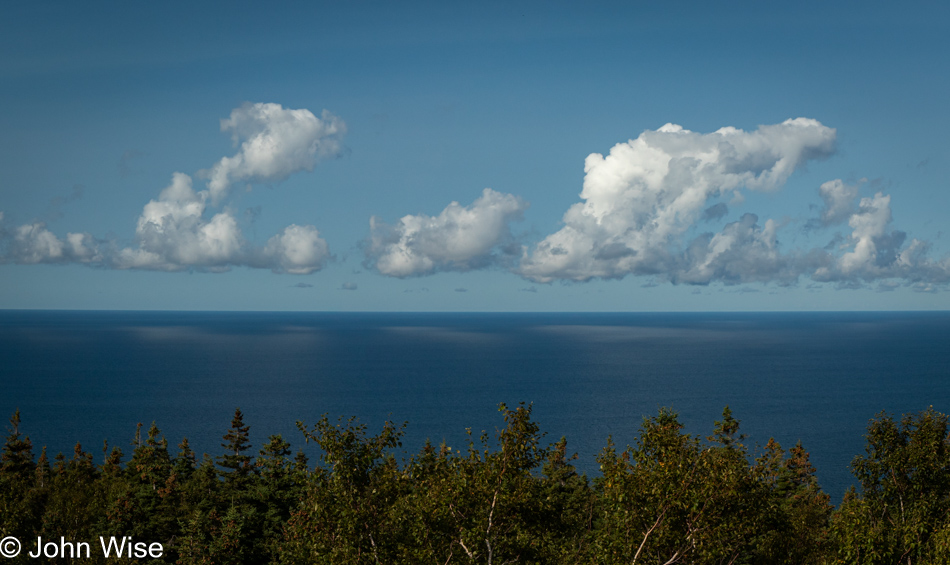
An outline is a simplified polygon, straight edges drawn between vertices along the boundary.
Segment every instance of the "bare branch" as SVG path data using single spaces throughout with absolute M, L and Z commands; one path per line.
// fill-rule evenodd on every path
M 652 532 L 660 525 L 663 520 L 667 510 L 669 506 L 665 506 L 662 511 L 653 525 L 648 530 L 644 535 L 643 539 L 633 559 L 632 563 L 636 563 L 640 555 L 643 550 L 648 539 Z

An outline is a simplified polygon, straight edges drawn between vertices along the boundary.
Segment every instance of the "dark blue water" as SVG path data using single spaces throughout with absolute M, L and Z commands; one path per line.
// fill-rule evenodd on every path
M 579 467 L 596 475 L 595 457 L 611 434 L 618 446 L 632 442 L 644 417 L 667 405 L 677 410 L 690 433 L 707 435 L 727 403 L 741 422 L 751 446 L 774 437 L 787 448 L 800 439 L 811 454 L 823 487 L 837 500 L 852 481 L 848 466 L 853 456 L 863 452 L 865 426 L 880 411 L 913 413 L 929 406 L 950 413 L 950 313 L 468 314 L 246 313 L 1 311 L 0 316 L 0 412 L 7 416 L 20 407 L 24 430 L 37 446 L 70 453 L 76 440 L 96 453 L 105 439 L 128 450 L 137 422 L 156 422 L 173 446 L 186 434 L 197 451 L 217 455 L 235 407 L 243 409 L 257 447 L 268 434 L 281 433 L 297 446 L 303 445 L 294 421 L 314 422 L 323 414 L 359 417 L 374 429 L 387 419 L 410 422 L 404 446 L 414 453 L 427 437 L 464 448 L 465 428 L 492 431 L 501 424 L 497 403 L 534 402 L 534 417 L 552 441 L 564 436 L 581 457 Z

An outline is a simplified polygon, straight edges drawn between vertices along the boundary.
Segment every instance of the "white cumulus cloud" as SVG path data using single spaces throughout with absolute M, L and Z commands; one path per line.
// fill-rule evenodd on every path
M 261 255 L 264 259 L 262 266 L 270 267 L 274 272 L 283 272 L 293 274 L 309 274 L 322 268 L 330 256 L 328 244 L 319 234 L 318 230 L 313 225 L 300 226 L 293 224 L 284 229 L 282 233 L 274 236 L 269 240 Z
M 810 221 L 807 227 L 811 228 L 828 226 L 846 222 L 855 211 L 855 202 L 859 192 L 860 184 L 864 182 L 864 178 L 857 184 L 848 184 L 839 179 L 835 179 L 822 184 L 819 188 L 819 194 L 823 202 L 820 217 L 815 220 Z
M 388 225 L 375 217 L 370 219 L 371 236 L 367 254 L 369 262 L 382 274 L 395 277 L 405 277 L 429 274 L 439 271 L 465 271 L 496 264 L 521 252 L 513 242 L 509 226 L 510 222 L 521 219 L 529 204 L 518 197 L 485 188 L 478 199 L 467 207 L 453 201 L 438 216 L 418 215 L 406 215 L 393 225 Z
M 320 119 L 307 109 L 285 109 L 280 104 L 249 103 L 233 110 L 229 118 L 221 122 L 222 130 L 231 132 L 235 145 L 240 147 L 236 155 L 223 158 L 210 169 L 207 189 L 196 190 L 191 176 L 179 172 L 173 173 L 171 183 L 144 206 L 135 226 L 134 246 L 121 247 L 116 244 L 100 245 L 89 233 L 70 233 L 61 240 L 39 221 L 9 230 L 0 225 L 0 262 L 35 263 L 64 263 L 75 262 L 121 269 L 226 271 L 235 266 L 268 268 L 278 273 L 308 274 L 322 268 L 331 256 L 328 245 L 314 226 L 292 224 L 260 246 L 254 246 L 245 239 L 238 221 L 229 209 L 208 210 L 221 204 L 232 182 L 276 182 L 300 171 L 311 170 L 318 161 L 339 154 L 346 127 L 342 120 L 325 110 Z
M 664 279 L 706 282 L 723 278 L 733 268 L 723 262 L 739 256 L 741 246 L 753 245 L 756 254 L 764 260 L 774 251 L 774 226 L 755 227 L 756 220 L 749 217 L 727 227 L 721 234 L 711 237 L 703 250 L 701 241 L 685 248 L 681 237 L 702 218 L 711 198 L 740 194 L 742 189 L 771 191 L 780 188 L 791 174 L 808 160 L 829 157 L 835 150 L 836 131 L 812 119 L 796 118 L 748 132 L 728 126 L 710 134 L 692 132 L 670 123 L 655 131 L 644 131 L 638 138 L 615 145 L 607 156 L 592 153 L 585 161 L 585 177 L 580 202 L 572 206 L 563 217 L 564 227 L 541 241 L 522 259 L 519 271 L 524 277 L 541 283 L 559 279 L 583 281 L 593 278 L 618 278 L 629 274 L 656 275 Z M 757 277 L 739 276 L 740 280 Z
M 103 256 L 99 249 L 99 243 L 89 233 L 68 233 L 64 239 L 60 239 L 41 222 L 36 222 L 18 226 L 10 231 L 0 225 L 0 262 L 10 262 L 22 264 L 49 264 L 74 262 L 91 264 L 101 262 Z M 4 220 L 0 212 L 0 223 Z
M 122 249 L 115 258 L 115 266 L 122 268 L 152 269 L 173 271 L 194 268 L 213 270 L 224 270 L 241 263 L 245 242 L 235 218 L 227 211 L 215 214 L 208 220 L 204 216 L 208 195 L 205 191 L 194 192 L 191 176 L 181 173 L 174 173 L 171 184 L 161 191 L 157 200 L 152 200 L 145 205 L 136 225 L 136 239 L 139 247 Z
M 885 230 L 892 219 L 890 207 L 890 196 L 879 192 L 872 198 L 865 198 L 861 200 L 859 213 L 852 214 L 848 222 L 850 227 L 853 228 L 852 237 L 854 244 L 853 250 L 841 256 L 838 261 L 839 268 L 843 273 L 848 274 L 868 267 L 877 262 L 878 243 L 885 234 Z M 904 235 L 897 236 L 902 240 Z M 891 262 L 885 258 L 886 264 Z
M 312 171 L 318 161 L 339 155 L 342 148 L 342 139 L 346 132 L 346 123 L 325 109 L 319 118 L 308 109 L 285 109 L 280 104 L 268 103 L 248 103 L 232 111 L 230 117 L 221 121 L 221 131 L 230 132 L 235 146 L 239 148 L 237 153 L 230 157 L 224 157 L 207 172 L 209 180 L 208 187 L 213 203 L 219 203 L 225 196 L 232 183 L 243 181 L 259 183 L 280 181 L 297 172 Z
M 172 271 L 190 269 L 222 271 L 235 266 L 269 268 L 278 273 L 308 274 L 322 268 L 330 255 L 328 246 L 313 226 L 290 225 L 269 240 L 263 248 L 255 248 L 245 240 L 237 221 L 229 211 L 223 211 L 206 218 L 205 213 L 210 195 L 208 191 L 194 191 L 191 177 L 182 173 L 175 173 L 170 185 L 162 190 L 158 198 L 146 204 L 136 226 L 136 239 L 138 247 L 122 249 L 114 256 L 113 263 L 115 267 Z
M 935 260 L 928 257 L 930 243 L 914 238 L 905 246 L 907 233 L 897 230 L 890 230 L 892 215 L 890 207 L 891 196 L 878 192 L 872 197 L 861 198 L 858 208 L 848 219 L 848 224 L 853 230 L 843 247 L 845 252 L 814 272 L 813 278 L 820 281 L 835 281 L 841 283 L 855 283 L 889 279 L 898 279 L 908 283 L 943 284 L 950 282 L 950 258 Z

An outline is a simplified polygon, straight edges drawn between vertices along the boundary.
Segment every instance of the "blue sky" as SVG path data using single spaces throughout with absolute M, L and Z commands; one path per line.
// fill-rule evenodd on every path
M 698 2 L 572 4 L 537 2 L 455 5 L 444 3 L 251 4 L 113 3 L 44 5 L 10 2 L 0 25 L 0 308 L 491 311 L 947 309 L 950 274 L 948 223 L 950 48 L 950 9 L 938 2 L 894 4 L 879 2 L 714 5 Z

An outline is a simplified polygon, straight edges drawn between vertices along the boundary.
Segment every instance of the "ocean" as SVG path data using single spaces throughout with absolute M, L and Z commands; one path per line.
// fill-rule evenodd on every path
M 331 313 L 0 311 L 0 411 L 6 417 L 19 407 L 24 431 L 36 447 L 70 455 L 77 440 L 100 461 L 103 441 L 122 447 L 129 456 L 137 423 L 156 422 L 173 449 L 185 435 L 199 454 L 217 455 L 236 406 L 244 412 L 256 450 L 270 434 L 281 434 L 297 448 L 305 446 L 294 422 L 314 423 L 325 413 L 332 418 L 356 416 L 374 431 L 385 421 L 408 422 L 401 457 L 410 457 L 427 439 L 465 448 L 467 430 L 492 432 L 503 425 L 497 404 L 533 403 L 533 416 L 552 443 L 565 435 L 581 470 L 594 477 L 598 472 L 596 457 L 610 436 L 619 447 L 634 442 L 642 420 L 666 406 L 676 410 L 689 433 L 707 436 L 726 405 L 731 407 L 752 454 L 772 436 L 788 449 L 800 440 L 810 453 L 822 486 L 836 504 L 853 481 L 848 464 L 863 451 L 867 422 L 883 410 L 893 415 L 933 408 L 950 413 L 950 312 L 857 313 Z

